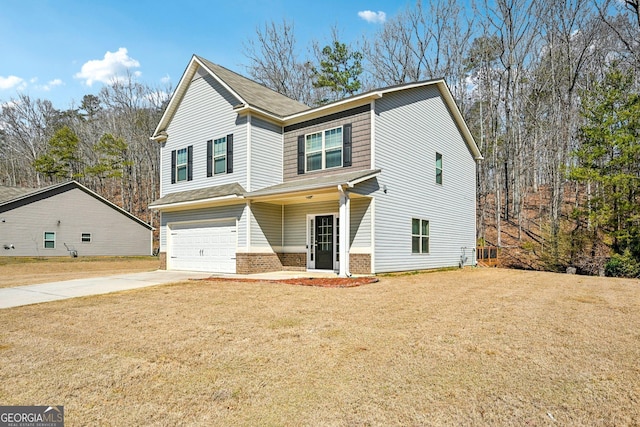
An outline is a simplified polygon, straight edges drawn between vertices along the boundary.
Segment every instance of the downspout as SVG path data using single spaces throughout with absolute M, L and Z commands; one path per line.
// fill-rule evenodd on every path
M 344 190 L 342 185 L 337 185 L 340 194 L 339 213 L 340 220 L 339 233 L 340 258 L 339 261 L 339 277 L 351 277 L 351 274 L 349 266 L 349 261 L 350 255 L 349 251 L 350 229 L 350 199 L 348 195 Z

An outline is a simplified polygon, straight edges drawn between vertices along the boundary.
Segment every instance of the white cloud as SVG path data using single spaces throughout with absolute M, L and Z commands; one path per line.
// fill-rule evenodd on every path
M 43 85 L 37 86 L 37 88 L 45 91 L 49 91 L 53 88 L 64 84 L 61 79 L 56 79 L 49 81 L 47 84 Z
M 110 84 L 115 80 L 123 79 L 129 69 L 140 67 L 140 62 L 128 56 L 128 52 L 126 48 L 119 48 L 117 52 L 106 52 L 103 59 L 99 60 L 90 60 L 83 64 L 80 71 L 73 76 L 84 81 L 87 86 L 91 86 L 95 81 Z M 132 74 L 136 76 L 141 75 L 141 72 L 137 71 Z
M 368 10 L 363 11 L 359 11 L 358 14 L 359 17 L 364 20 L 371 23 L 384 23 L 386 20 L 386 13 L 382 11 L 376 12 Z
M 15 88 L 24 87 L 25 83 L 23 79 L 19 77 L 11 75 L 11 76 L 6 77 L 0 76 L 0 89 L 3 90 Z

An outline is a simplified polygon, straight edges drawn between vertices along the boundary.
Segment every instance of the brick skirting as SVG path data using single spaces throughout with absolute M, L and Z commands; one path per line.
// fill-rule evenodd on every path
M 251 274 L 264 272 L 279 271 L 283 270 L 283 266 L 277 254 L 273 253 L 236 253 L 236 274 Z
M 277 253 L 283 268 L 283 270 L 294 271 L 306 271 L 306 253 Z
M 350 266 L 350 272 L 353 274 L 371 274 L 371 254 L 350 254 L 349 262 Z
M 158 256 L 159 256 L 159 269 L 162 270 L 166 270 L 167 268 L 167 256 L 166 252 L 160 252 Z

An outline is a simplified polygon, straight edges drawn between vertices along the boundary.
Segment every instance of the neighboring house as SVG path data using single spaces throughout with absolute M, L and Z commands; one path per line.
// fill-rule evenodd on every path
M 70 181 L 65 183 L 38 189 L 0 186 L 0 256 L 69 256 L 73 250 L 80 256 L 93 256 L 112 255 L 116 256 L 141 255 L 152 255 L 152 233 L 153 227 L 122 209 L 75 181 Z
M 329 270 L 345 275 L 428 269 L 474 263 L 476 232 L 476 161 L 482 157 L 443 79 L 401 85 L 365 93 L 313 109 L 198 56 L 192 57 L 152 138 L 161 144 L 161 197 L 149 206 L 161 212 L 160 251 L 162 268 L 235 273 L 249 273 L 283 270 Z

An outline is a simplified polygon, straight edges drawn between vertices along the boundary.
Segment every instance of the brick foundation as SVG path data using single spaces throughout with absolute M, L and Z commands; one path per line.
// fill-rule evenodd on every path
M 283 270 L 294 271 L 306 271 L 306 253 L 279 253 L 278 256 L 280 260 Z
M 274 253 L 236 253 L 236 274 L 251 274 L 264 272 L 279 271 L 283 270 L 283 266 L 278 255 Z
M 162 270 L 166 270 L 167 268 L 167 256 L 166 252 L 160 252 L 158 256 L 159 258 L 159 269 Z
M 353 274 L 371 274 L 371 254 L 350 254 L 349 262 L 350 272 Z

